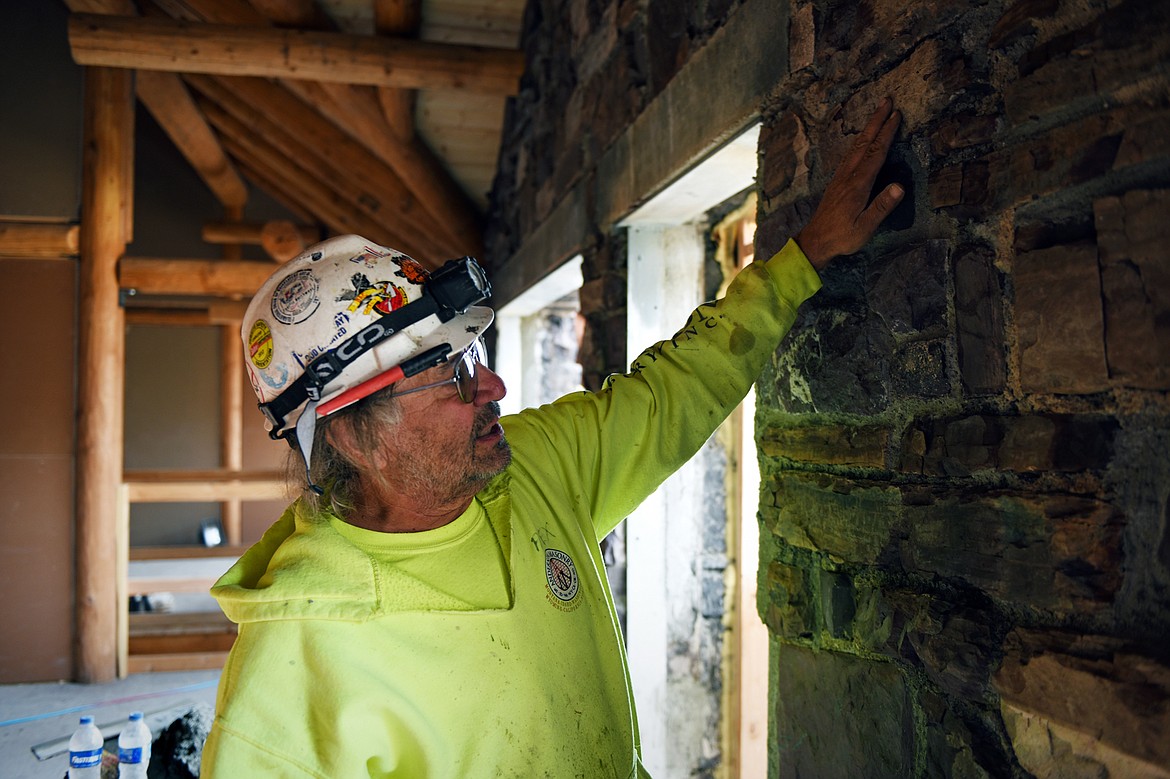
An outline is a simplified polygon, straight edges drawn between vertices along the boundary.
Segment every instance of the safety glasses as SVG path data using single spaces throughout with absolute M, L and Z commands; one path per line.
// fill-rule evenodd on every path
M 486 364 L 486 350 L 481 340 L 476 338 L 464 351 L 455 365 L 452 377 L 442 381 L 393 392 L 394 396 L 401 396 L 454 384 L 461 400 L 465 403 L 471 403 L 475 399 L 478 388 L 478 379 L 477 370 L 478 366 Z

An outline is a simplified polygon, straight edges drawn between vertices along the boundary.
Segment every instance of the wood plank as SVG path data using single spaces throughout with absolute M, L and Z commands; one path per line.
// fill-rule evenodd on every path
M 206 594 L 214 583 L 218 580 L 219 576 L 173 576 L 167 577 L 153 576 L 151 577 L 129 577 L 127 587 L 127 593 L 130 597 L 162 592 L 188 594 Z
M 221 610 L 201 612 L 134 612 L 129 614 L 129 629 L 132 636 L 184 635 L 184 634 L 237 632 L 237 626 Z
M 246 185 L 224 152 L 214 133 L 197 107 L 182 80 L 173 74 L 151 71 L 142 71 L 137 74 L 136 90 L 139 98 L 164 130 L 181 153 L 224 206 L 241 208 L 245 205 L 248 195 Z
M 33 222 L 17 222 L 0 220 L 0 257 L 24 259 L 59 259 L 76 257 L 79 253 L 80 237 L 80 228 L 77 224 Z
M 290 498 L 289 490 L 283 473 L 269 471 L 257 472 L 201 471 L 128 471 L 124 476 L 128 499 L 131 503 L 140 502 L 213 502 L 233 498 L 244 500 L 280 500 Z
M 374 20 L 375 32 L 379 35 L 417 39 L 422 17 L 421 10 L 421 0 L 374 0 Z M 414 111 L 416 91 L 389 87 L 378 87 L 377 92 L 377 101 L 386 124 L 395 139 L 404 144 L 411 144 L 416 138 L 414 130 Z M 410 177 L 399 172 L 409 182 Z
M 273 263 L 260 261 L 233 261 L 185 259 L 139 258 L 122 258 L 120 282 L 122 288 L 135 290 L 141 294 L 209 296 L 243 299 L 251 297 L 277 268 Z
M 80 250 L 79 339 L 79 409 L 77 433 L 76 602 L 77 638 L 76 677 L 83 682 L 111 681 L 118 672 L 117 541 L 123 449 L 124 322 L 119 300 L 117 262 L 125 250 L 131 201 L 127 173 L 133 159 L 133 73 L 102 68 L 88 68 L 85 73 L 85 117 Z
M 152 655 L 205 654 L 230 651 L 236 637 L 236 631 L 228 632 L 195 633 L 182 635 L 142 636 L 129 635 L 128 650 L 132 657 L 145 658 Z
M 199 23 L 167 19 L 75 14 L 68 20 L 68 38 L 77 64 L 172 72 L 301 79 L 415 89 L 446 89 L 516 95 L 524 57 L 520 51 L 338 33 Z
M 125 309 L 125 321 L 128 326 L 168 326 L 191 327 L 209 326 L 213 324 L 208 309 L 204 308 L 178 308 L 137 307 Z
M 129 561 L 181 559 L 197 559 L 221 557 L 238 558 L 248 548 L 244 546 L 220 546 L 214 547 L 192 546 L 138 546 L 129 548 Z
M 237 634 L 212 633 L 207 635 L 198 634 L 178 636 L 145 636 L 139 637 L 131 636 L 128 643 L 131 656 L 145 658 L 154 655 L 203 654 L 229 651 L 234 643 Z
M 130 673 L 141 673 L 222 669 L 226 661 L 228 652 L 218 652 L 186 653 L 134 655 L 129 656 L 128 669 Z
M 191 327 L 229 325 L 238 326 L 246 311 L 247 301 L 212 300 L 208 305 L 195 307 L 134 306 L 126 308 L 125 313 L 126 324 L 132 326 L 168 326 Z

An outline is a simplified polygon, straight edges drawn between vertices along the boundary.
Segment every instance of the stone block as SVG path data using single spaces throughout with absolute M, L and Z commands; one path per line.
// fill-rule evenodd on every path
M 1125 127 L 1137 113 L 1137 109 L 1121 108 L 1108 113 L 1091 115 L 1053 128 L 1011 147 L 993 153 L 984 159 L 989 166 L 989 211 L 1024 205 L 1033 201 L 1106 176 L 1114 169 Z
M 1164 4 L 1139 1 L 1116 3 L 1095 17 L 1086 17 L 1080 26 L 1038 43 L 1021 57 L 1018 78 L 1009 82 L 1004 91 L 1007 117 L 1014 124 L 1041 116 L 1089 96 L 1119 96 L 1148 78 L 1149 74 L 1157 71 L 1170 55 L 1170 15 Z M 1142 30 L 1141 36 L 1134 36 L 1134 30 Z
M 932 174 L 928 183 L 932 207 L 946 210 L 947 214 L 957 219 L 970 219 L 987 215 L 994 207 L 990 163 L 987 159 L 978 159 L 941 169 Z
M 1125 127 L 1117 156 L 1114 162 L 1114 168 L 1120 169 L 1139 164 L 1170 158 L 1170 112 L 1162 111 L 1142 119 L 1136 118 Z
M 778 777 L 861 777 L 901 779 L 913 775 L 915 749 L 912 700 L 904 679 L 895 666 L 830 652 L 821 652 L 780 644 L 773 655 L 773 677 L 775 681 L 775 741 L 771 746 Z
M 929 505 L 905 506 L 903 513 L 905 535 L 900 541 L 900 560 L 907 570 L 961 579 L 1003 602 L 1067 613 L 1102 613 L 1110 607 L 1121 584 L 1123 551 L 1121 541 L 1122 515 L 1106 502 L 1084 498 L 1060 497 L 1027 497 L 1002 495 L 964 499 L 957 497 L 942 498 Z
M 982 247 L 965 247 L 956 253 L 954 262 L 955 314 L 959 367 L 964 392 L 971 395 L 984 395 L 997 394 L 1003 390 L 1006 373 L 1006 352 L 1004 340 L 1003 305 L 1003 283 L 1000 272 L 994 267 L 994 255 L 989 249 Z
M 1170 388 L 1170 257 L 1164 248 L 1170 237 L 1170 190 L 1133 190 L 1120 197 L 1103 198 L 1094 202 L 1105 309 L 1106 354 L 1110 376 L 1124 385 L 1146 388 Z
M 955 151 L 986 143 L 992 140 L 998 127 L 999 119 L 995 116 L 986 116 L 965 112 L 947 118 L 938 123 L 930 134 L 931 151 L 936 156 L 941 157 Z
M 1009 6 L 992 28 L 987 44 L 993 48 L 1000 48 L 1023 36 L 1035 33 L 1037 28 L 1035 20 L 1050 17 L 1058 10 L 1059 0 L 1018 0 Z
M 158 779 L 193 779 L 200 776 L 202 750 L 214 718 L 214 710 L 205 704 L 198 704 L 166 727 L 153 742 L 149 768 L 151 777 Z
M 789 68 L 791 72 L 796 72 L 812 66 L 814 61 L 815 53 L 815 28 L 814 5 L 811 1 L 798 5 L 794 4 L 790 14 L 789 29 Z
M 824 464 L 851 465 L 880 468 L 884 466 L 889 430 L 880 426 L 847 427 L 843 425 L 817 425 L 806 427 L 782 428 L 771 426 L 764 429 L 758 437 L 758 446 L 765 455 L 798 461 Z
M 816 606 L 805 571 L 800 568 L 777 561 L 772 561 L 767 565 L 765 581 L 766 593 L 765 621 L 771 631 L 777 636 L 790 638 L 809 637 L 816 629 Z
M 875 81 L 860 88 L 844 105 L 838 119 L 829 126 L 828 133 L 840 132 L 844 135 L 847 128 L 863 128 L 874 108 L 886 96 L 892 97 L 903 116 L 900 132 L 907 136 L 919 132 L 945 113 L 950 103 L 978 78 L 978 72 L 966 61 L 961 48 L 942 38 L 929 38 L 915 47 L 905 59 Z M 856 47 L 847 42 L 843 48 L 856 52 Z M 830 168 L 835 169 L 838 156 Z
M 947 345 L 945 340 L 936 339 L 929 341 L 915 341 L 900 345 L 890 359 L 890 384 L 892 393 L 902 398 L 913 398 L 917 399 L 945 397 L 950 394 L 951 388 L 947 372 Z
M 848 638 L 851 634 L 851 629 L 856 609 L 853 586 L 850 578 L 844 574 L 822 570 L 819 573 L 820 612 L 825 630 L 835 638 Z
M 1005 723 L 1022 766 L 1038 775 L 1058 776 L 1070 766 L 1092 767 L 1104 776 L 1169 776 L 1170 755 L 1170 668 L 1148 657 L 1133 653 L 1119 640 L 1101 636 L 1020 629 L 1005 643 L 1006 653 L 993 681 L 1002 698 Z
M 891 538 L 898 525 L 901 514 L 901 493 L 895 488 L 862 485 L 848 480 L 822 476 L 803 476 L 792 474 L 780 474 L 768 485 L 773 495 L 772 510 L 763 512 L 766 526 L 781 541 L 793 546 L 823 552 L 843 561 L 870 564 L 877 562 L 883 551 L 892 543 Z
M 883 601 L 892 619 L 892 629 L 886 645 L 873 648 L 903 660 L 920 669 L 943 692 L 963 700 L 982 699 L 988 690 L 990 670 L 998 659 L 1002 634 L 1001 620 L 987 604 L 981 608 L 950 600 L 942 593 L 891 589 L 883 592 Z
M 821 412 L 838 412 L 854 414 L 877 414 L 887 407 L 890 397 L 889 377 L 890 359 L 895 350 L 895 341 L 877 316 L 833 310 L 812 311 L 806 321 L 808 330 L 795 331 L 783 345 L 777 360 L 776 393 L 785 410 L 800 411 L 811 409 Z M 799 396 L 792 393 L 792 387 L 800 388 Z
M 881 262 L 870 263 L 866 269 L 866 299 L 870 308 L 882 321 L 889 332 L 900 336 L 911 335 L 944 328 L 946 324 L 947 302 L 946 276 L 949 257 L 949 240 L 929 240 L 920 245 L 909 248 Z
M 932 208 L 937 209 L 958 205 L 962 202 L 963 164 L 957 164 L 941 168 L 931 173 L 928 182 L 929 201 Z
M 1115 418 L 1099 415 L 1073 415 L 1038 414 L 1018 416 L 998 415 L 975 415 L 919 420 L 912 425 L 903 441 L 903 460 L 917 465 L 912 471 L 933 475 L 964 475 L 983 470 L 1027 472 L 1054 471 L 1064 472 L 1087 471 L 1104 471 L 1111 463 L 1119 424 Z
M 1095 246 L 1075 245 L 1022 253 L 1016 257 L 1014 277 L 1015 295 L 1014 307 L 1018 331 L 1021 388 L 1027 392 L 1060 393 L 1091 393 L 1106 389 L 1109 383 L 1105 360 L 1103 315 L 1101 308 L 1101 287 Z
M 759 143 L 761 152 L 760 173 L 761 190 L 765 197 L 783 196 L 784 200 L 790 201 L 799 197 L 807 197 L 809 193 L 809 142 L 802 120 L 794 112 L 786 111 L 763 126 Z
M 964 777 L 968 779 L 988 779 L 991 775 L 983 765 L 989 764 L 1006 765 L 1011 760 L 1001 753 L 989 760 L 987 739 L 979 737 L 945 697 L 928 688 L 921 688 L 917 694 L 918 708 L 924 718 L 925 762 L 924 777 Z M 977 722 L 979 733 L 994 731 L 995 727 L 982 727 L 983 722 Z M 975 754 L 978 748 L 980 753 L 978 761 Z

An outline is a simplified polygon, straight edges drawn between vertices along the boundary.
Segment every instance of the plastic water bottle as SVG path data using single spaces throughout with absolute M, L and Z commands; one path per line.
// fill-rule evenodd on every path
M 96 726 L 92 716 L 82 716 L 78 727 L 71 736 L 69 743 L 69 764 L 68 775 L 69 779 L 99 779 L 104 741 L 100 731 Z
M 128 722 L 119 735 L 118 739 L 119 779 L 145 779 L 150 759 L 152 739 L 151 733 L 145 723 L 141 712 L 134 712 L 130 714 Z

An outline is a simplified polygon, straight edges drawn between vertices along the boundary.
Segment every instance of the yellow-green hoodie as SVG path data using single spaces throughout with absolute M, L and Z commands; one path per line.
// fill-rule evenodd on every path
M 296 502 L 211 590 L 240 631 L 221 678 L 216 718 L 202 758 L 205 777 L 395 777 L 461 779 L 476 777 L 644 777 L 624 648 L 597 542 L 699 448 L 746 392 L 794 320 L 797 307 L 819 288 L 819 278 L 791 241 L 779 254 L 742 272 L 721 301 L 699 307 L 675 337 L 647 349 L 626 375 L 611 377 L 599 393 L 579 393 L 502 420 L 514 460 L 454 523 L 432 531 L 406 534 L 372 533 Z

